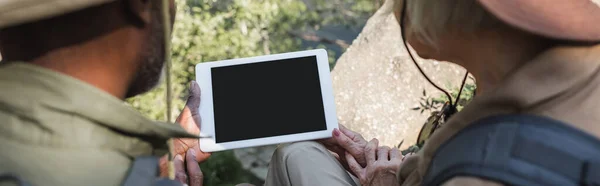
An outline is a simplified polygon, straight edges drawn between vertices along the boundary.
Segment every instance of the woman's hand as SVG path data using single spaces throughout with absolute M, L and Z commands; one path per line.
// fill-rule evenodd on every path
M 350 169 L 359 179 L 362 186 L 398 186 L 399 184 L 396 175 L 402 162 L 403 157 L 400 151 L 395 148 L 392 149 L 386 146 L 378 147 L 378 139 L 374 139 L 369 142 L 365 148 L 365 152 L 364 156 L 366 160 L 366 166 L 364 167 L 359 164 L 353 155 L 346 153 L 345 156 Z
M 346 128 L 346 127 L 340 124 L 338 129 L 334 129 L 332 138 L 325 139 L 320 141 L 327 149 L 334 153 L 335 156 L 346 169 L 346 170 L 350 171 L 345 156 L 346 152 L 352 155 L 361 166 L 366 166 L 365 154 L 364 150 L 368 142 L 359 134 Z

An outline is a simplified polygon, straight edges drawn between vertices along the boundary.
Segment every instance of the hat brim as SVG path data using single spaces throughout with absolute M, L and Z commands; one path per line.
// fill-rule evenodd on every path
M 3 28 L 26 23 L 54 17 L 87 8 L 110 2 L 116 0 L 41 0 L 0 0 L 0 28 Z
M 499 19 L 509 24 L 533 33 L 552 38 L 569 40 L 584 41 L 600 41 L 600 5 L 595 3 L 590 0 L 478 0 L 484 7 Z

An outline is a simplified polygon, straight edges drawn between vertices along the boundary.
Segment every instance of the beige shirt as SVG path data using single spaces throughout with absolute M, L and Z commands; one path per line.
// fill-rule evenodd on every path
M 120 185 L 126 175 L 132 161 L 136 156 L 166 153 L 166 140 L 175 137 L 197 137 L 189 134 L 177 125 L 151 121 L 129 107 L 122 101 L 92 86 L 66 75 L 22 62 L 14 62 L 0 66 L 0 174 L 14 174 L 33 185 L 87 186 L 96 185 Z M 0 185 L 8 184 L 0 181 Z
M 488 116 L 502 114 L 531 114 L 545 116 L 565 122 L 592 135 L 600 138 L 600 45 L 593 46 L 566 46 L 553 48 L 543 53 L 531 61 L 519 67 L 507 76 L 505 80 L 494 88 L 477 97 L 459 113 L 454 116 L 428 140 L 423 148 L 417 155 L 407 159 L 401 168 L 399 173 L 400 183 L 407 186 L 420 185 L 423 177 L 428 169 L 429 163 L 437 148 L 456 133 L 474 121 Z M 450 186 L 467 185 L 502 185 L 493 182 L 477 178 L 459 177 L 450 180 L 443 185 Z

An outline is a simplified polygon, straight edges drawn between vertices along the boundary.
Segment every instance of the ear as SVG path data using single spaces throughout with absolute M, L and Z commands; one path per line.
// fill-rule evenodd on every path
M 128 6 L 126 6 L 126 11 L 127 11 L 138 21 L 139 21 L 145 25 L 150 23 L 152 18 L 151 9 L 152 5 L 151 4 L 152 2 L 156 3 L 156 1 L 152 0 L 125 0 Z

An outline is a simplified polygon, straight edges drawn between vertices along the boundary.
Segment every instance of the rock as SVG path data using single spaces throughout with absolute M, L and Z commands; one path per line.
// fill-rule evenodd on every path
M 402 43 L 399 25 L 391 12 L 392 1 L 387 1 L 368 21 L 362 32 L 337 62 L 332 74 L 338 118 L 339 122 L 360 133 L 367 139 L 378 138 L 381 145 L 395 146 L 403 140 L 403 149 L 415 143 L 418 133 L 428 114 L 409 109 L 418 105 L 424 89 L 431 93 L 441 94 L 424 79 L 410 59 Z M 458 87 L 465 70 L 459 66 L 443 62 L 421 59 L 416 56 L 420 65 L 431 79 L 442 87 Z

